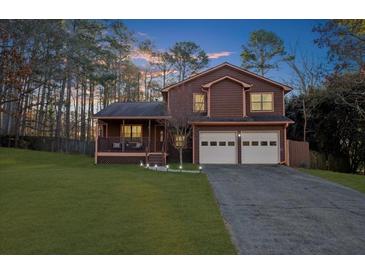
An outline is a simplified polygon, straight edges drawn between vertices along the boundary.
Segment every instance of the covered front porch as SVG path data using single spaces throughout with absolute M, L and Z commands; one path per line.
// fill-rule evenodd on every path
M 164 103 L 158 102 L 152 102 L 148 103 L 114 103 L 98 113 L 94 117 L 97 123 L 97 130 L 95 146 L 95 163 L 137 163 L 141 162 L 162 165 L 166 164 L 167 150 L 167 129 L 166 125 L 168 117 L 165 111 L 165 107 Z
M 103 162 L 112 162 L 129 163 L 142 161 L 146 163 L 166 164 L 167 151 L 166 130 L 166 120 L 146 119 L 98 119 L 98 134 L 96 144 L 96 157 L 130 157 L 128 158 L 109 161 L 100 161 Z
M 165 121 L 158 121 L 149 119 L 127 120 L 123 119 L 119 120 L 106 120 L 98 120 L 98 152 L 159 152 L 166 151 L 166 144 L 165 140 L 166 132 Z

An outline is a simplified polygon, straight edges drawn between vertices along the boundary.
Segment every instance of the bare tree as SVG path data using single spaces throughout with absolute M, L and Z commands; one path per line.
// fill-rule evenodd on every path
M 308 118 L 310 115 L 310 109 L 307 108 L 306 104 L 306 100 L 309 94 L 319 87 L 323 79 L 324 73 L 324 69 L 323 65 L 317 62 L 316 59 L 305 54 L 301 53 L 298 58 L 295 50 L 293 50 L 291 55 L 285 59 L 287 64 L 291 69 L 294 75 L 293 79 L 288 83 L 296 90 L 297 90 L 302 99 L 303 117 L 304 121 L 303 130 L 303 141 L 306 141 L 307 129 Z
M 336 103 L 348 106 L 354 110 L 362 120 L 365 120 L 365 92 L 364 88 L 365 82 L 365 75 L 351 74 L 347 74 L 343 75 L 335 75 L 331 77 L 328 77 L 329 87 L 336 90 Z
M 191 122 L 194 118 L 194 114 L 187 115 L 188 112 L 183 111 L 178 113 L 174 114 L 174 117 L 169 119 L 167 123 L 167 132 L 169 141 L 173 147 L 179 151 L 179 160 L 181 166 L 183 163 L 183 151 L 188 148 L 189 142 L 192 135 L 192 127 Z

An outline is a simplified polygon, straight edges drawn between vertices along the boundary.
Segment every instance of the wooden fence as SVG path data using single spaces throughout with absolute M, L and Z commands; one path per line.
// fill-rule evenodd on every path
M 316 169 L 330 170 L 334 171 L 343 172 L 349 172 L 350 167 L 349 166 L 349 162 L 345 159 L 340 157 L 336 157 L 330 154 L 326 155 L 325 153 L 321 153 L 316 151 L 310 151 L 310 167 Z
M 18 147 L 28 149 L 56 152 L 73 153 L 83 154 L 93 156 L 94 154 L 94 147 L 95 149 L 94 141 L 79 140 L 62 138 L 47 137 L 31 136 L 21 136 L 18 143 Z M 11 136 L 0 136 L 0 146 L 13 147 L 15 146 L 15 138 Z
M 292 167 L 306 167 L 306 168 L 310 167 L 310 159 L 309 144 L 308 142 L 304 142 L 291 140 L 287 140 L 287 153 L 288 165 Z

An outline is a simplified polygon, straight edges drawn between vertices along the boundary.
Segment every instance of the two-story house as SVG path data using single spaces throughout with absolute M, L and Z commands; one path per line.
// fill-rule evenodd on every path
M 167 131 L 166 126 L 170 118 L 186 116 L 193 130 L 190 142 L 192 147 L 192 162 L 203 164 L 283 164 L 287 163 L 286 133 L 287 125 L 294 122 L 285 116 L 284 95 L 292 89 L 290 87 L 227 63 L 223 63 L 163 89 L 163 102 L 137 103 L 114 103 L 95 115 L 98 123 L 98 130 L 95 153 L 95 163 L 132 163 L 142 161 L 152 163 L 165 164 L 172 148 L 166 141 Z M 176 136 L 175 141 L 179 142 L 183 136 Z

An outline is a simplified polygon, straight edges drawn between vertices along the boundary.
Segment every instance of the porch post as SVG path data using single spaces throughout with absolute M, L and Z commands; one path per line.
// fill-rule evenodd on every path
M 124 133 L 124 129 L 125 121 L 123 118 L 122 123 L 122 129 L 120 133 L 122 135 L 120 136 L 122 140 L 122 152 L 126 151 L 125 150 L 125 146 Z
M 149 118 L 148 129 L 148 150 L 150 153 L 151 149 L 150 151 L 151 137 L 151 121 Z
M 167 150 L 167 141 L 168 143 L 167 134 L 167 121 L 165 118 L 164 127 L 164 151 L 166 154 Z

